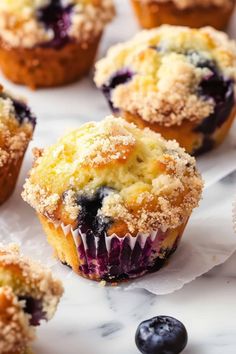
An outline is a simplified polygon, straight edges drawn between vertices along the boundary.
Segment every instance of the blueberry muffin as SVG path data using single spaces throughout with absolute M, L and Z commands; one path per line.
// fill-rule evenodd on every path
M 225 29 L 233 12 L 235 4 L 235 0 L 131 0 L 131 2 L 140 24 L 144 28 L 148 29 L 165 24 L 194 27 L 192 28 L 198 28 L 206 26 L 211 26 L 217 29 L 221 30 Z
M 236 198 L 233 204 L 233 227 L 236 234 Z
M 1 204 L 8 199 L 14 190 L 26 150 L 33 134 L 36 122 L 35 116 L 32 113 L 24 101 L 14 98 L 10 95 L 0 86 L 0 204 Z
M 13 82 L 26 85 L 32 88 L 57 86 L 67 84 L 75 81 L 89 72 L 94 60 L 99 42 L 105 26 L 114 17 L 114 11 L 113 0 L 16 0 L 18 1 L 0 0 L 0 66 L 4 74 Z
M 0 245 L 0 352 L 3 354 L 24 354 L 29 353 L 27 348 L 35 337 L 35 326 L 38 326 L 42 320 L 50 320 L 53 316 L 56 310 L 58 303 L 63 292 L 63 288 L 61 282 L 54 279 L 49 271 L 45 269 L 39 264 L 35 263 L 21 255 L 17 246 L 13 245 L 7 246 Z
M 123 44 L 118 44 L 109 50 L 107 56 L 96 64 L 95 83 L 104 93 L 113 111 L 141 127 L 148 127 L 155 131 L 160 133 L 167 139 L 176 139 L 179 143 L 188 153 L 197 155 L 210 150 L 221 143 L 227 134 L 234 120 L 235 114 L 235 95 L 236 57 L 235 42 L 229 40 L 227 35 L 208 27 L 197 30 L 184 27 L 162 26 L 160 28 L 142 31 L 131 40 Z
M 202 189 L 202 180 L 196 169 L 194 158 L 185 153 L 176 142 L 166 141 L 158 134 L 147 128 L 142 130 L 120 118 L 110 116 L 98 123 L 88 123 L 60 139 L 57 143 L 43 151 L 38 151 L 35 163 L 25 184 L 22 196 L 37 212 L 50 243 L 61 262 L 68 265 L 77 273 L 90 279 L 114 282 L 139 276 L 159 269 L 176 249 L 192 211 L 198 204 Z

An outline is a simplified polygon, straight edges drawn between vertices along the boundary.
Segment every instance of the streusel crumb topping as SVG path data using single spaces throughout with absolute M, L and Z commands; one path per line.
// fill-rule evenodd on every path
M 202 186 L 202 180 L 196 169 L 195 159 L 184 152 L 175 141 L 166 141 L 158 134 L 148 129 L 142 130 L 120 118 L 110 116 L 98 123 L 88 123 L 60 139 L 57 143 L 43 151 L 36 161 L 25 184 L 22 196 L 38 213 L 48 217 L 51 221 L 67 224 L 74 224 L 81 210 L 77 199 L 82 195 L 92 195 L 100 188 L 105 186 L 110 188 L 110 193 L 104 198 L 100 212 L 102 217 L 110 217 L 117 222 L 125 222 L 130 233 L 134 234 L 138 231 L 148 232 L 152 229 L 161 227 L 163 229 L 175 227 L 179 225 L 190 215 L 193 208 L 197 206 L 201 196 Z
M 186 9 L 198 6 L 205 8 L 210 6 L 225 7 L 233 6 L 232 5 L 234 1 L 234 0 L 136 0 L 145 3 L 155 2 L 160 3 L 173 2 L 176 7 L 180 9 Z
M 213 99 L 200 93 L 200 83 L 212 75 L 210 68 L 201 63 L 213 63 L 224 79 L 235 82 L 236 76 L 236 49 L 234 41 L 230 41 L 226 34 L 208 27 L 197 30 L 184 27 L 177 27 L 164 25 L 156 29 L 141 32 L 128 42 L 114 46 L 108 52 L 107 56 L 96 64 L 95 83 L 100 88 L 106 88 L 111 90 L 111 101 L 114 107 L 120 110 L 139 115 L 143 119 L 149 122 L 157 122 L 165 126 L 179 125 L 185 120 L 200 123 L 214 111 L 215 103 Z M 130 79 L 126 82 L 118 84 L 114 87 L 110 87 L 112 78 L 119 77 L 119 73 L 125 71 L 129 73 Z
M 29 316 L 23 310 L 22 304 L 14 293 L 11 287 L 7 286 L 2 286 L 4 287 L 0 287 L 0 354 L 26 354 L 26 349 L 35 337 L 35 332 L 34 328 L 29 325 Z
M 0 32 L 1 38 L 5 44 L 11 47 L 22 47 L 31 48 L 37 45 L 53 40 L 54 36 L 52 28 L 48 28 L 47 24 L 40 19 L 40 12 L 45 8 L 51 4 L 52 0 L 0 0 Z M 63 9 L 71 8 L 68 15 L 70 19 L 68 34 L 71 38 L 82 42 L 86 42 L 98 36 L 102 33 L 104 26 L 111 21 L 114 16 L 115 12 L 113 0 L 57 0 Z

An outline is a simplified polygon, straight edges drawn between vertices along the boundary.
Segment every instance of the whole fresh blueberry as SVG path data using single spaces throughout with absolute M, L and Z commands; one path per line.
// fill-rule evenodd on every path
M 135 338 L 136 344 L 141 353 L 146 354 L 177 354 L 181 352 L 185 347 L 187 343 L 188 338 L 186 328 L 181 322 L 176 319 L 172 317 L 166 316 L 158 316 L 151 319 L 145 321 L 140 324 L 136 332 Z

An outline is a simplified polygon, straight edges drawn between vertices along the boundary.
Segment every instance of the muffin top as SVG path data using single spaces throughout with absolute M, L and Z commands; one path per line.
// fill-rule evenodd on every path
M 24 102 L 20 100 L 16 99 L 11 96 L 0 86 L 0 167 L 4 167 L 4 165 L 14 160 L 17 161 L 23 155 L 28 144 L 30 139 L 31 139 L 36 122 L 36 120 L 34 116 Z
M 171 1 L 177 8 L 181 9 L 185 9 L 195 7 L 195 6 L 206 7 L 213 5 L 214 6 L 220 7 L 222 6 L 227 7 L 231 5 L 236 1 L 234 0 L 139 0 L 142 2 L 147 3 L 151 2 L 166 3 Z
M 113 18 L 115 10 L 114 9 L 113 0 L 0 0 L 0 28 L 1 38 L 5 45 L 12 47 L 25 47 L 30 48 L 36 46 L 61 47 L 65 44 L 75 40 L 82 42 L 86 42 L 98 36 L 102 33 L 104 26 Z
M 226 34 L 207 27 L 198 30 L 185 27 L 178 27 L 165 25 L 158 28 L 141 32 L 128 42 L 116 45 L 108 51 L 107 57 L 99 61 L 96 65 L 95 81 L 98 87 L 102 89 L 107 97 L 114 111 L 121 110 L 139 115 L 143 119 L 152 123 L 156 122 L 165 126 L 179 125 L 185 120 L 199 124 L 205 119 L 213 114 L 219 107 L 228 102 L 231 106 L 234 96 L 236 73 L 236 57 L 235 42 L 229 40 Z
M 33 328 L 29 325 L 29 316 L 24 312 L 22 304 L 18 299 L 11 288 L 12 287 L 4 286 L 0 288 L 0 350 L 1 354 L 26 354 L 30 352 L 25 351 L 29 344 L 33 340 L 35 336 L 35 332 Z
M 35 326 L 39 325 L 42 319 L 49 321 L 53 316 L 63 292 L 63 288 L 61 282 L 58 280 L 54 279 L 50 271 L 46 269 L 40 264 L 33 261 L 21 255 L 17 245 L 4 246 L 0 244 L 0 287 L 6 286 L 11 288 L 18 300 L 22 303 L 22 307 L 25 313 L 28 314 L 30 325 Z
M 192 209 L 198 205 L 202 189 L 202 179 L 196 170 L 195 159 L 191 157 L 174 141 L 166 141 L 158 134 L 148 129 L 142 130 L 120 118 L 110 116 L 98 123 L 92 122 L 85 125 L 61 138 L 57 143 L 43 151 L 37 151 L 35 163 L 25 184 L 22 196 L 39 213 L 45 216 L 55 223 L 71 224 L 74 229 L 82 225 L 87 230 L 106 231 L 107 235 L 115 234 L 124 236 L 127 232 L 134 236 L 139 232 L 149 232 L 160 228 L 164 230 L 179 226 L 191 213 Z

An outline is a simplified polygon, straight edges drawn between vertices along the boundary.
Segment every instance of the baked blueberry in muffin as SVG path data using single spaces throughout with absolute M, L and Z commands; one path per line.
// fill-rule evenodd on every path
M 59 48 L 70 42 L 69 29 L 71 25 L 71 19 L 72 15 L 73 7 L 72 3 L 65 5 L 59 0 L 55 0 L 50 2 L 46 5 L 38 10 L 36 15 L 38 19 L 45 27 L 49 31 L 51 30 L 54 34 L 52 40 L 48 41 L 41 45 L 45 46 Z
M 122 84 L 128 83 L 132 78 L 134 74 L 130 71 L 129 70 L 124 68 L 124 69 L 121 70 L 115 73 L 109 80 L 109 82 L 108 82 L 102 86 L 102 90 L 104 94 L 104 95 L 107 99 L 110 107 L 113 112 L 114 113 L 119 112 L 119 109 L 115 108 L 112 101 L 112 91 L 118 86 Z
M 195 160 L 183 151 L 176 142 L 166 141 L 158 134 L 148 129 L 142 130 L 120 118 L 110 116 L 98 123 L 88 123 L 62 138 L 55 144 L 43 151 L 38 151 L 37 158 L 24 187 L 23 198 L 36 210 L 50 243 L 61 262 L 70 266 L 76 273 L 94 280 L 116 281 L 133 278 L 159 269 L 176 249 L 192 211 L 198 204 L 202 189 L 202 180 L 196 169 Z
M 196 155 L 210 150 L 221 143 L 227 134 L 234 120 L 235 114 L 235 71 L 236 58 L 235 43 L 229 40 L 228 36 L 209 27 L 198 30 L 185 27 L 163 26 L 156 29 L 141 32 L 133 39 L 123 44 L 118 44 L 109 50 L 107 56 L 96 64 L 95 82 L 104 93 L 113 111 L 141 127 L 148 127 L 160 133 L 167 139 L 175 139 L 190 153 Z
M 22 0 L 14 1 L 2 0 L 0 3 L 0 66 L 3 72 L 11 81 L 29 86 L 32 88 L 56 86 L 66 84 L 74 81 L 88 73 L 93 63 L 99 42 L 106 24 L 111 21 L 114 15 L 114 6 L 112 0 Z
M 23 158 L 29 143 L 32 138 L 36 122 L 36 118 L 24 101 L 13 97 L 9 94 L 0 86 L 0 204 L 1 204 L 8 199 L 14 190 L 20 170 Z
M 184 26 L 188 26 L 194 28 L 198 28 L 206 26 L 211 26 L 220 30 L 225 29 L 233 12 L 235 5 L 235 0 L 131 0 L 131 2 L 140 24 L 144 28 L 151 28 L 166 24 Z
M 35 337 L 35 331 L 34 327 L 39 325 L 44 320 L 49 321 L 53 316 L 56 310 L 58 303 L 63 292 L 63 288 L 60 281 L 53 279 L 51 272 L 43 268 L 41 265 L 34 262 L 21 255 L 17 246 L 15 245 L 6 246 L 0 245 L 0 352 L 4 354 L 24 354 L 28 353 L 27 348 Z

